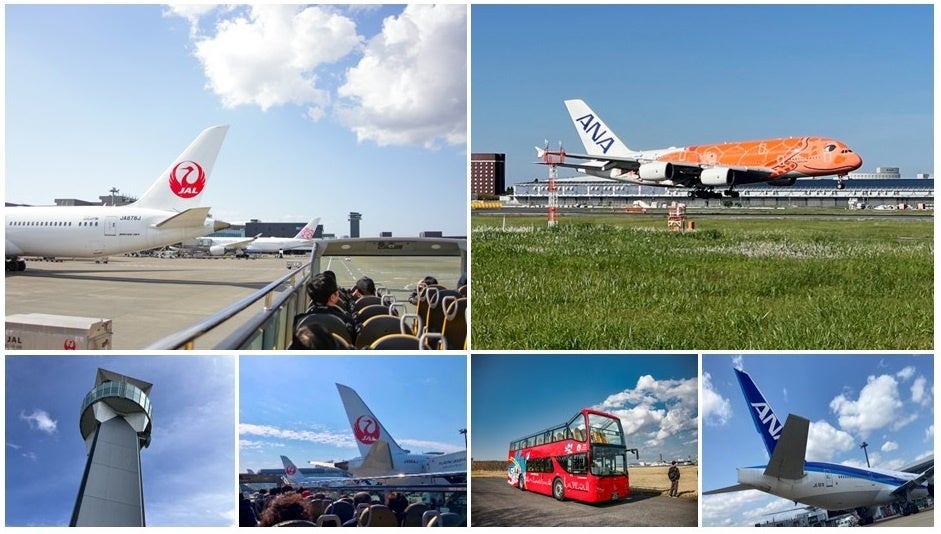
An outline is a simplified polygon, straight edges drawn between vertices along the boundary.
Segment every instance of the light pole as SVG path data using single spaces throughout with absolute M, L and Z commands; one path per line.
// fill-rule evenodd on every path
M 869 444 L 864 441 L 863 442 L 860 446 L 864 451 L 866 458 L 867 464 L 867 468 L 871 468 L 870 462 L 869 461 L 867 448 Z
M 467 446 L 467 429 L 465 428 L 463 428 L 459 430 L 459 433 L 464 435 L 465 445 L 465 450 Z

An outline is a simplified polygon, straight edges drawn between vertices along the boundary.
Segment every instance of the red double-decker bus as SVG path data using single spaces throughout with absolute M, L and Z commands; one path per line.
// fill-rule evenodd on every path
M 527 436 L 510 443 L 509 452 L 508 483 L 520 489 L 554 496 L 558 500 L 570 499 L 585 502 L 603 502 L 625 498 L 630 494 L 627 452 L 632 452 L 637 456 L 637 449 L 627 449 L 620 419 L 610 414 L 590 409 L 583 409 L 567 422 Z

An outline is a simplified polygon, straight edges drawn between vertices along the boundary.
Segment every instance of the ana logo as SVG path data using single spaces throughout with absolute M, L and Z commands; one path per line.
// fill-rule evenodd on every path
M 770 434 L 774 440 L 778 440 L 781 432 L 783 428 L 783 424 L 779 422 L 768 404 L 764 402 L 751 403 L 751 405 L 755 410 L 760 421 L 767 427 Z
M 192 198 L 200 194 L 205 186 L 206 178 L 205 174 L 202 168 L 198 163 L 191 161 L 183 161 L 178 163 L 172 168 L 169 178 L 169 185 L 174 194 L 182 198 Z
M 296 466 L 292 465 L 288 465 L 285 469 L 285 471 L 288 476 L 292 476 L 296 474 L 297 470 Z
M 64 341 L 64 350 L 76 350 L 77 348 L 76 342 L 73 338 L 69 338 Z
M 357 418 L 354 427 L 354 433 L 356 438 L 360 443 L 367 444 L 371 444 L 378 440 L 379 436 L 379 426 L 375 420 L 367 416 L 364 415 Z
M 606 154 L 614 142 L 613 136 L 609 135 L 606 129 L 602 130 L 603 127 L 601 123 L 595 120 L 595 118 L 591 113 L 574 120 L 581 125 L 583 131 L 590 136 L 593 142 Z

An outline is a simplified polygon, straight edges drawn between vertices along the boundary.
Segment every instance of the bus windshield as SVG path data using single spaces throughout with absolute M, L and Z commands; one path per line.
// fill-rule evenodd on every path
M 592 443 L 600 444 L 615 445 L 623 447 L 625 444 L 619 419 L 609 417 L 597 414 L 589 413 L 588 415 L 589 433 Z

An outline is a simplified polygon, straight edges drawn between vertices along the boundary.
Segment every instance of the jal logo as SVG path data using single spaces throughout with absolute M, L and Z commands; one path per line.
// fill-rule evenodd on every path
M 63 346 L 64 350 L 76 350 L 77 348 L 76 341 L 73 339 L 69 338 L 64 341 L 64 345 Z
M 198 163 L 191 161 L 183 161 L 178 163 L 172 168 L 169 178 L 169 185 L 174 194 L 182 198 L 192 198 L 200 194 L 205 186 L 206 178 L 205 173 L 202 168 Z
M 292 465 L 290 465 L 285 468 L 285 471 L 288 476 L 292 476 L 296 474 L 297 470 L 296 466 Z
M 574 120 L 579 124 L 584 132 L 591 138 L 592 142 L 600 148 L 605 155 L 614 143 L 613 136 L 609 135 L 608 131 L 604 127 L 601 122 L 596 120 L 593 114 L 588 114 Z
M 379 436 L 379 427 L 376 421 L 370 417 L 364 415 L 357 418 L 354 427 L 355 438 L 361 443 L 366 444 L 371 444 L 378 440 Z

